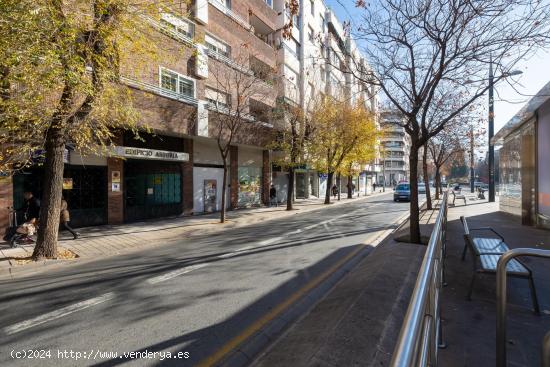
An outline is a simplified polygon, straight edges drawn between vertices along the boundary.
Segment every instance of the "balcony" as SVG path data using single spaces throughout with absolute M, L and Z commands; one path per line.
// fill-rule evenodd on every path
M 259 30 L 264 33 L 273 33 L 277 28 L 277 23 L 278 15 L 276 11 L 271 7 L 267 4 L 265 0 L 249 0 L 249 12 L 250 24 L 254 27 L 255 33 Z
M 136 89 L 149 92 L 158 95 L 171 99 L 179 101 L 190 105 L 197 106 L 198 104 L 198 100 L 194 98 L 168 90 L 161 88 L 157 85 L 136 80 L 136 79 L 121 76 L 120 79 L 121 83 Z
M 209 5 L 210 4 L 218 10 L 232 19 L 239 24 L 245 29 L 250 31 L 252 27 L 250 23 L 243 17 L 224 5 L 224 4 L 217 0 L 208 0 Z

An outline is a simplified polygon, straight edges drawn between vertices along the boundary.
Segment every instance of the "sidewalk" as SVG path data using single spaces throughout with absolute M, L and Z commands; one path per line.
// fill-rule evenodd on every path
M 357 198 L 349 199 L 343 197 L 340 201 L 333 201 L 330 206 L 323 205 L 324 198 L 296 199 L 293 211 L 286 211 L 286 206 L 253 208 L 227 211 L 226 224 L 219 223 L 219 213 L 191 216 L 167 218 L 120 225 L 109 225 L 83 228 L 77 229 L 81 236 L 78 240 L 74 240 L 65 232 L 61 232 L 59 238 L 59 246 L 76 254 L 79 259 L 95 259 L 101 257 L 112 256 L 145 248 L 163 245 L 180 240 L 182 236 L 189 237 L 212 233 L 227 229 L 251 225 L 268 220 L 277 219 L 321 209 L 360 201 L 392 192 L 387 190 L 386 193 L 377 193 Z M 45 264 L 66 263 L 75 260 L 49 260 L 24 264 L 19 259 L 28 257 L 32 255 L 34 244 L 26 245 L 13 249 L 5 242 L 0 242 L 0 276 L 13 274 L 18 272 L 43 268 Z
M 501 234 L 510 248 L 522 247 L 544 249 L 550 249 L 550 231 L 521 225 L 520 219 L 498 210 L 498 203 L 474 202 L 469 201 L 467 206 L 459 205 L 449 210 L 447 239 L 446 278 L 448 285 L 443 288 L 441 295 L 441 309 L 443 321 L 443 332 L 447 348 L 440 350 L 439 364 L 447 367 L 478 366 L 494 366 L 496 362 L 496 277 L 492 274 L 478 274 L 471 301 L 467 301 L 466 297 L 472 275 L 472 257 L 469 253 L 464 261 L 460 260 L 464 244 L 462 224 L 459 219 L 461 215 L 466 217 L 470 228 L 491 227 Z M 540 356 L 543 336 L 550 330 L 550 260 L 525 256 L 522 261 L 532 270 L 541 312 L 539 316 L 533 313 L 527 279 L 508 278 L 507 354 L 509 366 L 541 366 Z

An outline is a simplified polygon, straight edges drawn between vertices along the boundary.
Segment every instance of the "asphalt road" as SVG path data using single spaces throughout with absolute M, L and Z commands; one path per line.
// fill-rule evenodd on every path
M 0 365 L 5 366 L 149 366 L 164 365 L 193 366 L 227 346 L 228 341 L 239 337 L 243 330 L 253 324 L 337 262 L 393 225 L 396 219 L 408 211 L 408 203 L 394 203 L 390 193 L 385 195 L 245 227 L 230 229 L 222 233 L 186 238 L 177 243 L 94 262 L 81 263 L 18 279 L 0 281 Z M 140 352 L 141 359 L 124 358 L 124 352 Z M 169 351 L 172 358 L 161 359 Z

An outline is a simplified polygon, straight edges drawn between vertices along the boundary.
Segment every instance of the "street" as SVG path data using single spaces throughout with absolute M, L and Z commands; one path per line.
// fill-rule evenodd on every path
M 99 366 L 124 365 L 196 365 L 208 357 L 224 355 L 238 341 L 245 339 L 245 331 L 260 327 L 271 317 L 269 313 L 290 298 L 301 296 L 301 289 L 346 257 L 353 255 L 378 237 L 408 211 L 409 203 L 394 203 L 389 193 L 359 201 L 245 227 L 231 229 L 214 234 L 183 239 L 177 243 L 98 261 L 82 263 L 14 280 L 1 280 L 2 298 L 0 302 L 0 364 L 22 366 L 33 364 L 30 359 L 21 358 L 32 350 L 40 365 L 57 366 L 94 365 Z M 138 352 L 141 358 L 122 356 L 126 352 Z M 167 352 L 171 353 L 170 359 L 164 359 Z

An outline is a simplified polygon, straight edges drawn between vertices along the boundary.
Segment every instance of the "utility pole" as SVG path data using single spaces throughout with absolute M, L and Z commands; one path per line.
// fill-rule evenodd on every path
M 488 131 L 488 144 L 489 154 L 488 158 L 489 182 L 489 193 L 488 202 L 495 202 L 495 180 L 494 173 L 495 169 L 494 164 L 494 147 L 491 143 L 491 140 L 494 135 L 494 84 L 493 69 L 492 60 L 490 61 L 489 76 L 489 102 Z
M 475 189 L 475 184 L 474 179 L 475 181 L 474 172 L 474 130 L 473 125 L 470 130 L 470 183 L 471 193 L 474 193 Z

